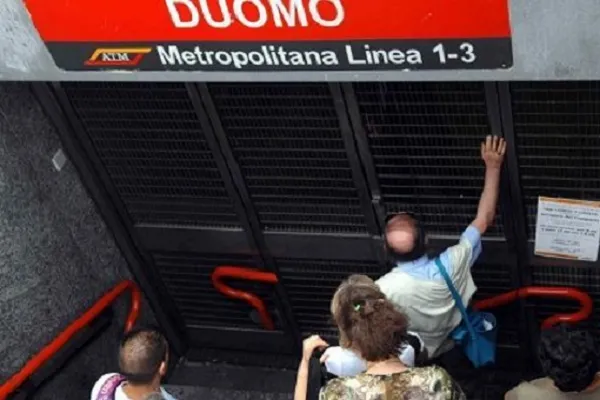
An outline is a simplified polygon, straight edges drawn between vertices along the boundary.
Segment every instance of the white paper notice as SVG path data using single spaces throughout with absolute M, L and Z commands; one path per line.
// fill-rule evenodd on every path
M 535 254 L 540 256 L 591 261 L 597 261 L 600 239 L 600 202 L 596 202 L 562 199 L 558 199 L 539 197 L 538 208 L 535 245 Z

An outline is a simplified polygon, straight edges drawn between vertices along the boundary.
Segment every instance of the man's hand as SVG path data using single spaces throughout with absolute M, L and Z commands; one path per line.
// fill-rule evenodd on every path
M 504 139 L 497 136 L 487 136 L 485 141 L 481 145 L 481 157 L 485 163 L 486 168 L 495 169 L 499 169 L 503 163 L 504 157 L 506 150 L 506 143 Z
M 315 349 L 320 348 L 325 348 L 329 346 L 329 344 L 323 340 L 319 335 L 313 335 L 303 341 L 303 360 L 308 361 L 311 357 Z
M 481 156 L 486 166 L 485 178 L 483 191 L 480 200 L 476 217 L 472 224 L 479 232 L 480 234 L 484 234 L 494 221 L 499 189 L 500 181 L 501 168 L 506 150 L 506 143 L 504 139 L 496 136 L 487 136 L 486 140 L 481 145 Z

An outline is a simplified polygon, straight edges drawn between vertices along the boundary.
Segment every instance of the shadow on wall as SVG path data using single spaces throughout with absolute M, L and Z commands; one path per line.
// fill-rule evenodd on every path
M 38 351 L 112 286 L 129 275 L 126 264 L 72 165 L 68 163 L 60 172 L 53 167 L 52 157 L 60 147 L 58 136 L 26 83 L 0 83 L 0 316 L 0 383 L 22 367 L 28 358 Z M 37 399 L 86 398 L 98 375 L 116 368 L 116 347 L 125 317 L 128 298 L 119 301 L 115 320 L 111 328 L 99 339 L 73 359 L 66 368 L 36 395 Z M 142 307 L 142 320 L 151 320 L 149 307 Z

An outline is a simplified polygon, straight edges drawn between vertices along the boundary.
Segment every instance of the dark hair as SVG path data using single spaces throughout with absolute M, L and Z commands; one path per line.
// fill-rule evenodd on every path
M 349 348 L 359 353 L 364 360 L 371 361 L 381 361 L 397 355 L 403 348 L 408 340 L 407 333 L 408 320 L 406 316 L 395 308 L 393 304 L 388 300 L 371 279 L 363 275 L 352 275 L 340 285 L 334 296 L 332 307 L 333 317 L 340 331 L 340 342 L 343 347 Z
M 580 330 L 564 325 L 542 331 L 539 349 L 539 357 L 544 373 L 553 380 L 556 387 L 564 392 L 580 392 L 587 388 L 593 381 L 598 371 L 598 349 L 591 334 L 586 331 Z
M 385 221 L 386 225 L 385 231 L 386 239 L 384 242 L 386 251 L 387 258 L 390 263 L 403 262 L 408 262 L 416 260 L 426 255 L 425 234 L 424 228 L 415 214 L 408 212 L 403 212 L 387 216 Z M 414 229 L 413 236 L 413 245 L 411 251 L 404 253 L 396 251 L 387 244 L 387 234 L 394 229 L 392 229 L 394 221 L 398 216 L 408 216 L 412 221 Z
M 121 374 L 125 376 L 128 382 L 135 384 L 146 384 L 151 382 L 158 372 L 162 362 L 166 361 L 168 357 L 168 344 L 164 336 L 157 329 L 149 328 L 139 328 L 131 331 L 125 335 L 121 342 L 119 354 L 119 366 Z

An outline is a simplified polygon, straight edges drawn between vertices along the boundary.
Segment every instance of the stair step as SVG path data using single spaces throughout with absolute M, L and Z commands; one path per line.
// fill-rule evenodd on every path
M 204 398 L 217 399 L 244 399 L 248 400 L 259 399 L 282 400 L 291 399 L 294 388 L 296 371 L 292 370 L 257 367 L 239 366 L 216 363 L 204 363 L 184 361 L 177 367 L 165 388 L 179 400 Z
M 273 393 L 254 391 L 231 390 L 214 388 L 187 386 L 173 385 L 165 385 L 165 389 L 176 398 L 179 400 L 196 400 L 200 399 L 223 400 L 293 400 L 293 393 Z

